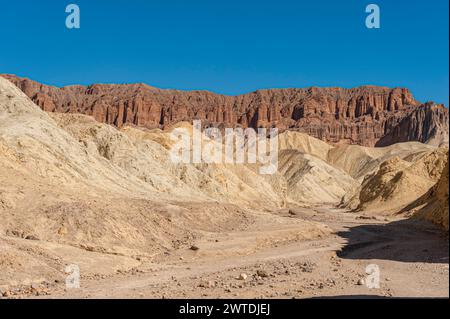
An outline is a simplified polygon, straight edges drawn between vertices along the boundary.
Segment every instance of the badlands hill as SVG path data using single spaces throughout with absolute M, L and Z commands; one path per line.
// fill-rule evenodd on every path
M 37 82 L 11 75 L 2 75 L 15 84 L 42 109 L 49 112 L 72 113 L 80 113 L 93 116 L 97 121 L 113 125 L 120 128 L 128 124 L 149 128 L 163 128 L 182 121 L 192 122 L 193 119 L 201 119 L 207 126 L 276 127 L 283 131 L 287 129 L 302 132 L 327 142 L 343 144 L 354 144 L 366 146 L 386 146 L 400 142 L 417 141 L 438 146 L 448 144 L 449 118 L 448 109 L 441 105 L 417 102 L 407 89 L 366 86 L 351 89 L 337 88 L 320 88 L 259 90 L 252 93 L 236 96 L 226 96 L 204 91 L 187 92 L 174 90 L 162 90 L 143 84 L 118 85 L 110 84 L 96 84 L 88 86 L 77 85 L 60 88 L 44 85 Z
M 369 212 L 374 211 L 378 213 L 388 214 L 397 213 L 422 196 L 436 184 L 443 174 L 444 168 L 448 161 L 448 149 L 438 149 L 431 152 L 427 152 L 419 156 L 415 155 L 416 158 L 412 161 L 410 156 L 404 159 L 397 156 L 391 158 L 383 162 L 375 172 L 366 176 L 361 184 L 356 191 L 354 197 L 349 200 L 346 207 L 353 207 L 361 211 Z
M 419 211 L 418 216 L 425 218 L 443 227 L 448 231 L 449 229 L 449 164 L 448 161 L 438 183 L 427 193 L 427 198 L 428 202 L 426 206 Z
M 46 114 L 9 81 L 0 78 L 0 246 L 1 282 L 20 282 L 30 276 L 56 276 L 55 268 L 61 269 L 66 261 L 74 258 L 86 268 L 109 272 L 119 269 L 130 269 L 146 258 L 182 247 L 188 247 L 207 233 L 223 232 L 244 228 L 258 220 L 278 224 L 287 224 L 281 218 L 263 213 L 255 214 L 252 209 L 282 206 L 284 197 L 252 169 L 243 166 L 191 165 L 176 165 L 171 162 L 166 148 L 167 134 L 160 131 L 143 131 L 128 127 L 121 131 L 83 115 Z M 289 237 L 311 239 L 329 232 L 325 226 L 312 222 L 302 221 L 288 224 L 296 228 Z M 95 262 L 80 253 L 79 249 L 100 254 Z M 255 238 L 254 245 L 263 245 Z
M 182 165 L 172 163 L 169 154 L 170 139 L 169 132 L 158 129 L 141 129 L 125 126 L 120 129 L 96 121 L 91 117 L 78 114 L 45 113 L 7 81 L 2 79 L 2 111 L 1 142 L 6 151 L 23 159 L 31 175 L 79 190 L 80 183 L 88 193 L 93 189 L 134 197 L 141 196 L 150 200 L 176 198 L 181 201 L 205 201 L 230 203 L 255 208 L 283 207 L 289 204 L 336 203 L 343 201 L 353 208 L 367 209 L 371 205 L 375 208 L 391 199 L 398 203 L 395 189 L 413 184 L 420 190 L 410 192 L 410 197 L 400 203 L 408 203 L 411 198 L 421 196 L 437 182 L 446 160 L 446 151 L 417 142 L 402 143 L 386 147 L 371 148 L 354 145 L 333 146 L 300 132 L 286 131 L 279 135 L 279 169 L 275 175 L 259 175 L 251 165 L 226 165 L 210 164 Z
M 408 212 L 417 216 L 428 220 L 438 225 L 448 231 L 449 229 L 449 163 L 447 162 L 437 184 L 436 184 L 425 194 L 413 202 L 403 209 L 403 212 Z
M 131 269 L 145 260 L 191 246 L 198 240 L 211 235 L 257 226 L 264 230 L 260 224 L 282 227 L 283 240 L 310 240 L 328 236 L 331 231 L 326 225 L 312 220 L 287 219 L 270 212 L 289 207 L 344 206 L 357 211 L 383 214 L 406 213 L 413 210 L 412 203 L 422 196 L 428 196 L 431 209 L 421 215 L 448 226 L 448 212 L 443 204 L 448 176 L 448 150 L 416 142 L 410 142 L 375 148 L 352 145 L 330 145 L 304 133 L 289 131 L 281 133 L 279 139 L 279 169 L 275 175 L 260 175 L 253 165 L 197 164 L 173 164 L 169 154 L 171 142 L 168 130 L 146 129 L 123 125 L 119 128 L 97 121 L 88 115 L 45 112 L 12 83 L 0 77 L 0 283 L 12 284 L 41 276 L 51 279 L 62 275 L 58 270 L 73 259 L 87 269 L 108 273 L 123 269 Z M 245 245 L 245 253 L 281 242 L 267 240 L 262 232 Z M 404 91 L 403 100 L 411 102 Z M 145 90 L 161 92 L 144 86 Z M 85 90 L 80 87 L 65 90 Z M 143 87 L 134 87 L 139 92 Z

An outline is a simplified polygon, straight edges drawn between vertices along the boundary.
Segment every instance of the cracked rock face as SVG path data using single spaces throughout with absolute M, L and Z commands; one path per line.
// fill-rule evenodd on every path
M 166 127 L 182 121 L 202 120 L 205 126 L 229 127 L 276 127 L 282 130 L 297 130 L 330 143 L 347 144 L 356 144 L 366 146 L 385 146 L 400 142 L 415 141 L 441 146 L 448 143 L 448 109 L 443 106 L 430 103 L 422 104 L 416 101 L 408 89 L 365 86 L 351 89 L 337 88 L 326 88 L 282 89 L 262 90 L 238 96 L 226 96 L 204 91 L 192 91 L 162 90 L 143 84 L 96 84 L 88 86 L 71 86 L 60 88 L 44 85 L 37 82 L 11 75 L 2 75 L 17 86 L 34 102 L 44 110 L 49 112 L 80 113 L 93 116 L 97 121 L 120 127 L 127 125 L 134 125 L 147 128 Z

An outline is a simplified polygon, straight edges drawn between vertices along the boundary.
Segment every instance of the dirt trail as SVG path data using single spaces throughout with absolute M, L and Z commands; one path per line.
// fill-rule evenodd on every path
M 272 213 L 288 218 L 308 220 L 327 224 L 335 233 L 323 239 L 308 241 L 299 241 L 290 237 L 296 226 L 256 224 L 245 230 L 206 237 L 196 243 L 200 250 L 181 249 L 168 255 L 159 256 L 150 263 L 144 263 L 131 272 L 119 274 L 102 279 L 87 279 L 82 277 L 80 289 L 65 289 L 61 285 L 49 291 L 50 297 L 65 298 L 254 298 L 358 297 L 449 297 L 448 237 L 432 225 L 421 221 L 363 216 L 341 210 L 317 207 L 312 209 L 304 208 L 277 211 Z M 367 277 L 365 270 L 369 264 L 376 264 L 380 270 L 380 289 L 369 289 L 361 280 Z M 254 245 L 261 237 L 270 238 L 270 245 Z

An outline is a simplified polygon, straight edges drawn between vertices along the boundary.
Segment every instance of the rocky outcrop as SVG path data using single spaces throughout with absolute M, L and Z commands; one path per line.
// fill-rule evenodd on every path
M 44 85 L 37 82 L 11 75 L 2 75 L 15 84 L 38 105 L 44 110 L 49 112 L 80 113 L 91 115 L 98 121 L 121 127 L 128 124 L 150 128 L 169 126 L 180 121 L 202 120 L 206 126 L 229 127 L 277 127 L 281 130 L 297 130 L 331 143 L 357 144 L 366 146 L 387 145 L 401 141 L 434 141 L 436 136 L 441 140 L 448 139 L 448 112 L 447 108 L 420 104 L 407 89 L 366 86 L 351 89 L 337 88 L 320 88 L 260 90 L 252 93 L 236 96 L 226 96 L 204 91 L 192 91 L 162 90 L 143 84 L 116 85 L 108 84 L 96 84 L 89 86 L 69 86 L 61 88 Z M 412 127 L 413 131 L 405 135 L 404 127 Z
M 449 230 L 449 171 L 448 152 L 447 154 L 447 161 L 439 180 L 425 195 L 413 202 L 400 213 L 407 212 L 415 216 L 429 221 L 439 226 L 448 232 Z
M 392 157 L 381 163 L 374 173 L 366 175 L 359 188 L 355 193 L 356 196 L 350 199 L 345 206 L 349 208 L 355 208 L 356 211 L 362 211 L 380 214 L 387 214 L 396 213 L 402 210 L 408 211 L 407 207 L 428 192 L 437 182 L 442 175 L 447 162 L 448 154 L 448 149 L 438 148 L 430 152 L 420 155 L 416 159 L 412 161 L 410 155 L 406 161 L 398 156 Z
M 442 174 L 441 178 L 434 188 L 427 194 L 428 198 L 430 199 L 427 205 L 418 212 L 418 216 L 426 219 L 442 227 L 447 231 L 449 230 L 449 166 L 448 162 Z
M 407 113 L 406 116 L 396 116 L 390 117 L 385 126 L 386 133 L 376 144 L 376 146 L 385 146 L 401 142 L 412 141 L 419 141 L 428 144 L 438 146 L 444 146 L 449 144 L 449 138 L 448 134 L 449 130 L 449 111 L 442 105 L 436 105 L 432 103 L 427 103 L 420 107 L 412 110 Z

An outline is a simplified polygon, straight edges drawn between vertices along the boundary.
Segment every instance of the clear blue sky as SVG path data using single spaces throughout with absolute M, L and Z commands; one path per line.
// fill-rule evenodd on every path
M 239 94 L 262 88 L 321 86 L 337 86 L 350 87 L 368 84 L 409 87 L 420 101 L 433 100 L 448 105 L 449 65 L 448 0 L 309 0 L 278 0 L 274 1 L 256 0 L 70 0 L 45 1 L 27 0 L 20 1 L 0 0 L 0 73 L 13 73 L 53 85 L 143 82 L 160 88 L 203 89 L 226 94 Z M 381 30 L 365 29 L 365 5 L 376 2 L 381 8 Z M 65 26 L 65 6 L 70 3 L 79 4 L 81 11 L 81 30 L 68 30 Z

